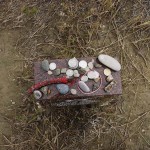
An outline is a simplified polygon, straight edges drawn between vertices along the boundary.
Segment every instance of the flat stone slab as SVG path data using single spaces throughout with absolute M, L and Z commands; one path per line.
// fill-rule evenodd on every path
M 117 83 L 109 93 L 105 92 L 104 89 L 105 86 L 109 84 L 108 83 L 106 80 L 106 76 L 104 74 L 104 69 L 107 68 L 106 66 L 102 65 L 102 67 L 93 69 L 100 73 L 101 79 L 101 86 L 96 92 L 89 94 L 88 93 L 86 94 L 82 93 L 80 89 L 78 87 L 78 81 L 81 79 L 74 79 L 76 80 L 72 83 L 68 83 L 70 89 L 75 89 L 77 90 L 77 94 L 76 95 L 72 95 L 70 92 L 65 95 L 62 95 L 57 91 L 56 86 L 55 84 L 49 85 L 49 90 L 50 88 L 51 92 L 49 95 L 41 97 L 43 98 L 41 99 L 50 100 L 56 102 L 62 101 L 65 100 L 81 99 L 96 98 L 106 96 L 121 95 L 122 93 L 122 86 L 121 82 L 120 71 L 116 72 L 112 70 L 111 69 L 111 73 L 114 79 Z M 62 74 L 58 76 L 54 76 L 54 74 L 50 75 L 41 68 L 41 62 L 43 61 L 39 61 L 34 63 L 34 78 L 35 84 L 39 83 L 40 82 L 54 78 L 62 77 L 66 75 L 64 74 Z M 56 59 L 54 60 L 49 60 L 49 63 L 53 62 L 56 63 L 57 67 L 57 69 L 66 68 L 68 68 L 68 60 L 70 59 Z M 88 63 L 92 61 L 92 59 L 94 59 L 96 62 L 96 58 L 82 58 L 78 58 L 79 62 L 81 60 L 86 60 L 87 62 Z M 87 82 L 89 83 L 86 82 L 89 87 L 92 87 L 93 83 L 92 79 Z

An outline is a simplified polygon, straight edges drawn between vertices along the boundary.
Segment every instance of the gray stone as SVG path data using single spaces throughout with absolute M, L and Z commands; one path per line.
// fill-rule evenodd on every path
M 49 69 L 49 64 L 48 60 L 43 60 L 41 64 L 41 66 L 44 71 L 48 71 Z
M 103 64 L 113 70 L 118 71 L 121 69 L 121 65 L 120 64 L 117 60 L 112 57 L 108 55 L 106 55 L 102 54 L 98 56 L 98 60 Z
M 63 95 L 68 93 L 69 91 L 69 86 L 65 84 L 57 84 L 56 87 L 60 94 L 64 94 Z
M 35 99 L 39 100 L 42 96 L 42 93 L 38 90 L 36 90 L 33 92 Z
M 53 72 L 55 76 L 56 76 L 60 75 L 60 71 L 61 73 L 60 69 L 55 69 L 57 70 L 53 70 L 55 71 Z
M 65 74 L 67 70 L 67 68 L 62 68 L 61 71 L 62 74 Z
M 82 81 L 79 81 L 78 83 L 80 88 L 82 91 L 87 93 L 90 92 L 90 88 L 86 85 L 88 84 L 86 84 Z
M 45 95 L 49 94 L 48 93 L 48 86 L 45 86 L 41 88 L 41 92 Z

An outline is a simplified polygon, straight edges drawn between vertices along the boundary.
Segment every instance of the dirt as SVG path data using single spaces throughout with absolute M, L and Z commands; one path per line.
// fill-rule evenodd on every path
M 1 96 L 0 103 L 0 130 L 1 134 L 0 135 L 1 139 L 0 141 L 2 141 L 2 134 L 6 135 L 10 135 L 11 133 L 11 128 L 9 124 L 8 125 L 8 120 L 3 116 L 7 116 L 7 114 L 15 114 L 15 112 L 14 107 L 20 103 L 20 94 L 18 94 L 20 90 L 16 83 L 16 73 L 21 70 L 21 63 L 16 61 L 20 56 L 15 50 L 15 45 L 17 38 L 18 40 L 18 35 L 19 35 L 17 31 L 13 31 L 5 30 L 4 31 L 0 31 L 0 98 Z

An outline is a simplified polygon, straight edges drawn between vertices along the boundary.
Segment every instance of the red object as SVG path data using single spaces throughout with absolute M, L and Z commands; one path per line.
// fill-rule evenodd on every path
M 69 79 L 65 77 L 60 77 L 62 78 L 56 78 L 48 80 L 41 82 L 38 83 L 34 85 L 30 88 L 28 90 L 28 94 L 32 94 L 34 90 L 36 90 L 44 86 L 52 84 L 63 83 L 68 83 L 70 80 Z

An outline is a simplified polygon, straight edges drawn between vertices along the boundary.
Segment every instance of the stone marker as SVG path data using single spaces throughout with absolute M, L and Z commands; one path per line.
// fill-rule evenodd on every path
M 98 60 L 103 64 L 113 70 L 118 71 L 121 69 L 121 65 L 120 64 L 117 60 L 112 57 L 108 55 L 106 55 L 102 54 L 98 56 Z

